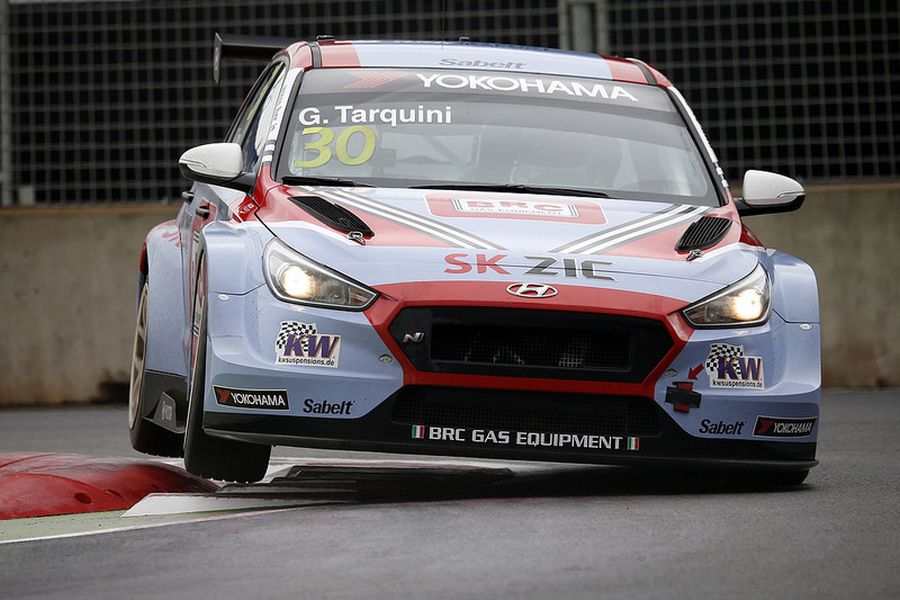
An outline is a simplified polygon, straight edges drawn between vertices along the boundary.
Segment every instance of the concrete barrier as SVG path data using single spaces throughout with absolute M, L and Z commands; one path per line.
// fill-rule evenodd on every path
M 142 241 L 150 227 L 175 215 L 179 206 L 143 206 L 11 209 L 0 211 L 0 405 L 76 402 L 102 397 L 104 384 L 127 382 L 132 342 L 137 262 Z M 766 244 L 794 254 L 810 263 L 818 273 L 821 301 L 825 385 L 833 387 L 871 387 L 900 386 L 900 346 L 895 339 L 900 331 L 898 268 L 900 261 L 900 183 L 866 185 L 817 186 L 810 188 L 807 203 L 798 213 L 749 218 L 748 224 Z
M 0 212 L 0 404 L 56 404 L 68 401 L 85 401 L 103 396 L 105 383 L 128 381 L 134 331 L 135 305 L 139 252 L 147 231 L 158 223 L 174 217 L 178 205 L 7 209 Z
M 900 181 L 882 184 L 810 186 L 805 204 L 799 212 L 748 218 L 745 223 L 768 245 L 799 257 L 814 267 L 818 280 L 822 329 L 823 381 L 827 387 L 894 387 L 900 385 L 900 310 Z

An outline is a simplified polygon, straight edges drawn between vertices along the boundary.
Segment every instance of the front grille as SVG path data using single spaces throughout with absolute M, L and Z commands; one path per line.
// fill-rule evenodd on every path
M 601 336 L 585 332 L 532 328 L 514 329 L 488 326 L 436 325 L 432 328 L 431 355 L 433 360 L 488 365 L 552 367 L 556 368 L 627 369 L 629 361 L 629 335 L 624 332 L 607 332 Z
M 623 382 L 642 382 L 673 345 L 662 322 L 649 319 L 587 313 L 539 310 L 457 307 L 405 308 L 390 325 L 391 334 L 417 369 L 428 372 Z
M 650 437 L 660 434 L 659 410 L 650 399 L 639 397 L 572 394 L 419 386 L 406 386 L 395 394 L 391 418 L 395 423 L 444 427 L 534 432 Z

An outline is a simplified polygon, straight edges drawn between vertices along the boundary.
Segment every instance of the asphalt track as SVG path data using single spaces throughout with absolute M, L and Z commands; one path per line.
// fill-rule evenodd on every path
M 496 479 L 476 470 L 462 479 L 436 480 L 424 471 L 382 485 L 377 494 L 356 494 L 355 501 L 265 512 L 229 514 L 211 519 L 94 535 L 0 544 L 0 597 L 94 598 L 98 597 L 439 598 L 900 598 L 900 436 L 900 391 L 872 393 L 840 392 L 827 394 L 823 401 L 818 457 L 822 464 L 813 470 L 805 486 L 786 491 L 676 473 L 577 467 L 524 468 L 520 463 L 484 463 L 516 476 Z M 66 409 L 0 412 L 0 451 L 51 451 L 130 456 L 123 409 Z M 291 450 L 297 461 L 357 458 L 349 453 Z M 390 466 L 392 457 L 370 454 Z

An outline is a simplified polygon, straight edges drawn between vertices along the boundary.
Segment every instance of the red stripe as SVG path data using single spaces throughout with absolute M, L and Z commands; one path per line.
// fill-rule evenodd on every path
M 304 42 L 304 43 L 294 46 L 289 47 L 288 51 L 291 55 L 290 63 L 292 68 L 300 68 L 307 69 L 312 67 L 312 57 L 311 50 L 308 44 Z
M 412 228 L 388 219 L 371 214 L 364 210 L 355 207 L 344 206 L 349 210 L 362 218 L 376 234 L 373 238 L 367 239 L 367 244 L 375 246 L 406 246 L 448 248 L 454 246 L 446 241 L 430 236 Z M 299 191 L 288 186 L 280 186 L 270 189 L 258 212 L 259 218 L 265 222 L 271 224 L 282 222 L 300 221 L 319 226 L 328 231 L 338 231 L 330 228 L 287 199 L 292 196 L 305 195 L 310 193 Z M 252 200 L 248 197 L 241 209 L 242 211 Z M 257 197 L 262 195 L 258 189 Z
M 643 73 L 637 65 L 623 59 L 608 57 L 604 57 L 611 72 L 612 79 L 616 81 L 633 83 L 646 84 L 647 80 Z
M 351 42 L 328 42 L 319 44 L 321 50 L 323 67 L 359 67 L 361 66 L 359 57 Z
M 760 247 L 764 247 L 763 243 L 754 233 L 751 229 L 742 223 L 740 238 L 740 242 L 750 245 Z
M 647 67 L 653 74 L 656 79 L 658 85 L 662 87 L 672 87 L 673 85 L 671 81 L 667 77 L 654 67 L 650 65 L 646 65 Z
M 403 368 L 405 385 L 436 385 L 441 386 L 632 395 L 653 398 L 654 385 L 665 369 L 683 348 L 693 331 L 682 319 L 678 310 L 686 305 L 684 301 L 650 294 L 562 285 L 556 285 L 559 292 L 557 296 L 540 300 L 515 297 L 506 292 L 507 282 L 486 282 L 461 281 L 457 282 L 416 282 L 375 286 L 383 295 L 364 313 Z M 656 319 L 663 323 L 674 341 L 672 348 L 642 383 L 620 383 L 433 373 L 420 372 L 409 362 L 387 329 L 400 310 L 411 306 L 471 306 L 603 313 Z

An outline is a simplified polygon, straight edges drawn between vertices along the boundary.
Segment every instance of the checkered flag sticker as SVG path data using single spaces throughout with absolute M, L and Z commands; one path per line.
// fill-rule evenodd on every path
M 735 346 L 727 344 L 711 344 L 708 356 L 705 362 L 705 368 L 710 373 L 716 373 L 718 369 L 719 359 L 721 357 L 734 358 L 743 357 L 744 353 L 743 346 Z M 739 371 L 739 367 L 735 364 L 735 371 Z M 738 373 L 739 377 L 742 374 Z
M 280 350 L 284 350 L 290 336 L 311 335 L 316 334 L 316 325 L 306 323 L 291 321 L 281 322 L 280 330 L 276 340 L 276 347 Z M 308 353 L 308 338 L 303 338 L 301 345 L 304 353 Z

